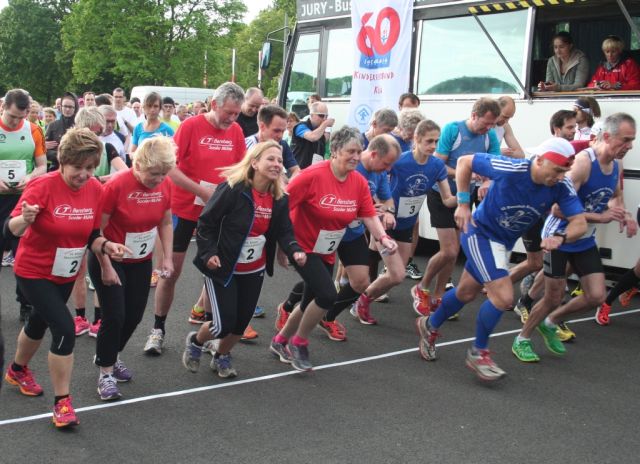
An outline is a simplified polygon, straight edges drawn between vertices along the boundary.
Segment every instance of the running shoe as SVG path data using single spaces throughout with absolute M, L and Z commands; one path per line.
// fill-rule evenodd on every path
M 98 319 L 96 322 L 91 324 L 89 330 L 88 334 L 90 337 L 97 338 L 101 323 L 101 319 Z
M 529 315 L 529 308 L 522 302 L 522 298 L 523 297 L 519 298 L 514 308 L 514 312 L 519 316 L 522 324 L 524 325 L 528 319 Z
M 217 372 L 219 377 L 224 378 L 232 378 L 237 376 L 237 371 L 233 367 L 231 362 L 232 360 L 230 354 L 224 355 L 221 354 L 218 358 L 213 358 L 210 365 L 211 369 L 215 372 Z
M 1 263 L 2 267 L 10 267 L 14 265 L 15 259 L 12 252 L 10 250 L 2 259 Z
M 489 381 L 493 381 L 501 379 L 506 376 L 506 372 L 497 366 L 497 365 L 491 358 L 490 351 L 486 349 L 478 350 L 475 354 L 472 349 L 468 349 L 466 357 L 466 365 L 475 372 L 478 377 L 482 380 Z
M 437 358 L 436 347 L 436 341 L 439 335 L 438 329 L 429 329 L 429 317 L 422 316 L 417 318 L 415 322 L 417 332 L 419 336 L 419 344 L 418 342 L 419 353 L 422 358 L 427 361 L 432 361 Z
M 343 325 L 336 321 L 332 321 L 320 320 L 319 326 L 327 335 L 330 340 L 337 341 L 346 341 L 346 330 Z
M 253 329 L 250 325 L 248 325 L 245 330 L 241 338 L 242 341 L 246 341 L 253 340 L 258 337 L 258 332 Z
M 623 307 L 628 307 L 630 304 L 632 299 L 638 292 L 639 291 L 637 287 L 632 287 L 631 289 L 625 292 L 621 295 L 619 297 L 619 301 Z
M 289 313 L 286 312 L 284 308 L 284 303 L 280 303 L 277 308 L 277 315 L 275 323 L 275 329 L 278 331 L 282 330 L 282 329 L 285 325 L 289 317 Z
M 36 381 L 33 374 L 27 366 L 23 366 L 22 371 L 17 371 L 13 370 L 11 363 L 5 375 L 5 380 L 10 384 L 19 387 L 21 394 L 28 396 L 39 396 L 43 394 L 43 389 Z
M 370 309 L 370 303 L 361 295 L 352 307 L 350 313 L 355 317 L 359 319 L 362 324 L 369 325 L 377 325 L 377 320 L 371 316 Z
M 160 271 L 156 269 L 155 268 L 152 272 L 150 280 L 150 287 L 153 288 L 157 287 L 159 281 L 160 275 Z
M 389 295 L 385 293 L 376 298 L 374 301 L 378 303 L 387 303 L 391 300 L 390 299 Z
M 280 361 L 284 363 L 291 364 L 292 360 L 291 355 L 287 346 L 287 344 L 279 343 L 272 339 L 269 349 L 274 356 L 278 357 Z
M 415 312 L 420 316 L 429 316 L 431 312 L 434 308 L 432 306 L 431 296 L 429 290 L 425 290 L 420 288 L 419 284 L 415 284 L 411 289 L 411 295 L 413 299 L 413 307 Z
M 263 307 L 257 305 L 254 311 L 253 318 L 264 318 L 266 314 L 266 313 Z
M 193 332 L 189 332 L 186 338 L 186 346 L 182 356 L 182 363 L 185 368 L 191 372 L 195 373 L 199 371 L 200 360 L 202 353 L 202 346 L 199 346 L 192 342 L 192 337 L 197 334 L 194 330 Z
M 520 361 L 525 362 L 538 362 L 540 359 L 538 355 L 534 352 L 533 347 L 531 340 L 526 339 L 519 341 L 517 336 L 512 345 L 512 352 Z
M 203 343 L 202 350 L 205 353 L 207 353 L 213 356 L 216 352 L 219 346 L 220 340 L 221 339 L 214 339 L 212 340 L 208 340 Z
M 422 279 L 423 275 L 419 270 L 416 264 L 412 261 L 411 261 L 407 264 L 406 269 L 406 277 L 411 279 L 414 280 L 418 280 Z
M 163 347 L 164 339 L 164 334 L 162 330 L 153 328 L 149 336 L 143 350 L 145 353 L 155 355 L 161 355 Z
M 193 324 L 202 324 L 206 321 L 206 317 L 204 308 L 195 304 L 194 304 L 191 310 L 190 315 L 188 321 Z
M 445 291 L 449 291 L 448 290 L 455 287 L 455 285 L 452 280 L 452 278 L 449 278 L 447 284 L 445 286 Z
M 557 327 L 556 333 L 560 341 L 565 342 L 570 342 L 576 338 L 576 334 L 569 327 L 565 322 L 559 322 Z
M 33 306 L 26 304 L 22 304 L 20 305 L 19 314 L 19 321 L 24 324 L 27 322 L 33 309 Z
M 98 383 L 97 392 L 99 395 L 101 400 L 105 401 L 109 401 L 114 400 L 121 398 L 121 394 L 119 390 L 117 385 L 117 381 L 112 374 L 104 374 L 99 376 Z
M 611 306 L 605 302 L 604 302 L 597 308 L 595 316 L 595 320 L 600 326 L 605 326 L 610 324 L 610 318 Z
M 117 382 L 128 382 L 133 378 L 133 374 L 131 370 L 118 358 L 113 367 L 113 375 Z
M 75 332 L 75 336 L 80 336 L 90 331 L 91 325 L 86 318 L 87 317 L 79 316 L 75 316 L 74 318 Z
M 535 278 L 536 273 L 531 273 L 526 276 L 521 280 L 520 285 L 520 295 L 523 296 L 527 294 L 530 289 L 533 285 Z
M 52 418 L 54 425 L 59 428 L 62 428 L 70 426 L 78 425 L 79 421 L 75 413 L 75 411 L 72 405 L 72 400 L 71 396 L 67 396 L 56 403 L 54 407 Z
M 313 366 L 309 360 L 308 346 L 304 345 L 297 345 L 289 342 L 288 346 L 291 357 L 291 364 L 293 368 L 299 371 L 309 371 L 313 369 Z
M 571 293 L 570 292 L 571 297 L 576 297 L 584 294 L 584 292 L 579 282 L 578 283 Z
M 566 348 L 560 340 L 556 332 L 558 327 L 549 328 L 543 320 L 537 327 L 538 332 L 542 335 L 545 345 L 551 353 L 558 355 L 562 355 L 566 353 Z

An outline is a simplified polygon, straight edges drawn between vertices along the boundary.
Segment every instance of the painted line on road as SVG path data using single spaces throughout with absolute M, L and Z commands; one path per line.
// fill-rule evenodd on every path
M 201 392 L 231 387 L 264 381 L 294 375 L 306 373 L 292 370 L 284 372 L 252 378 L 176 391 L 157 394 L 107 403 L 100 403 L 95 405 L 77 408 L 77 413 L 117 407 L 164 398 L 188 395 Z M 316 366 L 312 369 L 315 371 L 368 362 L 415 352 L 419 349 L 416 347 L 367 357 Z M 35 415 L 15 418 L 0 421 L 0 426 L 8 425 L 44 419 L 52 417 L 51 412 Z M 471 337 L 439 343 L 435 346 L 440 347 L 455 345 L 473 341 L 475 337 Z M 636 309 L 615 313 L 611 313 L 609 317 L 616 317 L 639 313 L 640 309 Z M 492 338 L 520 333 L 520 329 L 506 331 L 492 334 Z M 580 323 L 594 320 L 593 316 L 568 321 L 568 323 Z

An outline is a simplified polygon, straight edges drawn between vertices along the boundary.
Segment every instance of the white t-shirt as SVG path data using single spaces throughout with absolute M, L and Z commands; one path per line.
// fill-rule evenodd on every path
M 124 145 L 120 139 L 116 134 L 112 133 L 104 137 L 104 135 L 100 137 L 103 142 L 112 144 L 115 148 L 122 160 L 126 162 L 126 155 Z
M 138 118 L 132 108 L 126 107 L 126 106 L 121 110 L 116 110 L 118 115 L 119 116 L 126 122 L 130 124 L 132 128 L 136 126 L 136 121 Z

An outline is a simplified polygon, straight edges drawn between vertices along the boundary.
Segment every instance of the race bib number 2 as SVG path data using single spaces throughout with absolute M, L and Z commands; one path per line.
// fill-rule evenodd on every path
M 148 231 L 137 233 L 126 233 L 125 242 L 125 246 L 132 250 L 132 254 L 126 253 L 124 258 L 135 259 L 141 259 L 150 255 L 154 249 L 157 232 L 157 228 L 154 228 Z
M 55 276 L 67 278 L 76 276 L 80 268 L 86 247 L 80 248 L 57 248 L 55 257 L 51 273 Z
M 342 230 L 332 231 L 320 230 L 313 251 L 314 253 L 323 254 L 329 254 L 334 253 L 337 249 L 347 229 L 340 229 Z
M 264 235 L 253 237 L 248 237 L 244 243 L 239 257 L 238 262 L 243 264 L 250 263 L 257 261 L 261 258 L 266 240 Z

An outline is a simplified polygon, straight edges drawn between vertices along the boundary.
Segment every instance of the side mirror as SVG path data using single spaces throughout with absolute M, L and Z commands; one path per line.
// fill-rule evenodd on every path
M 262 48 L 260 66 L 260 68 L 264 70 L 268 68 L 270 64 L 271 60 L 272 44 L 269 42 L 264 42 Z

